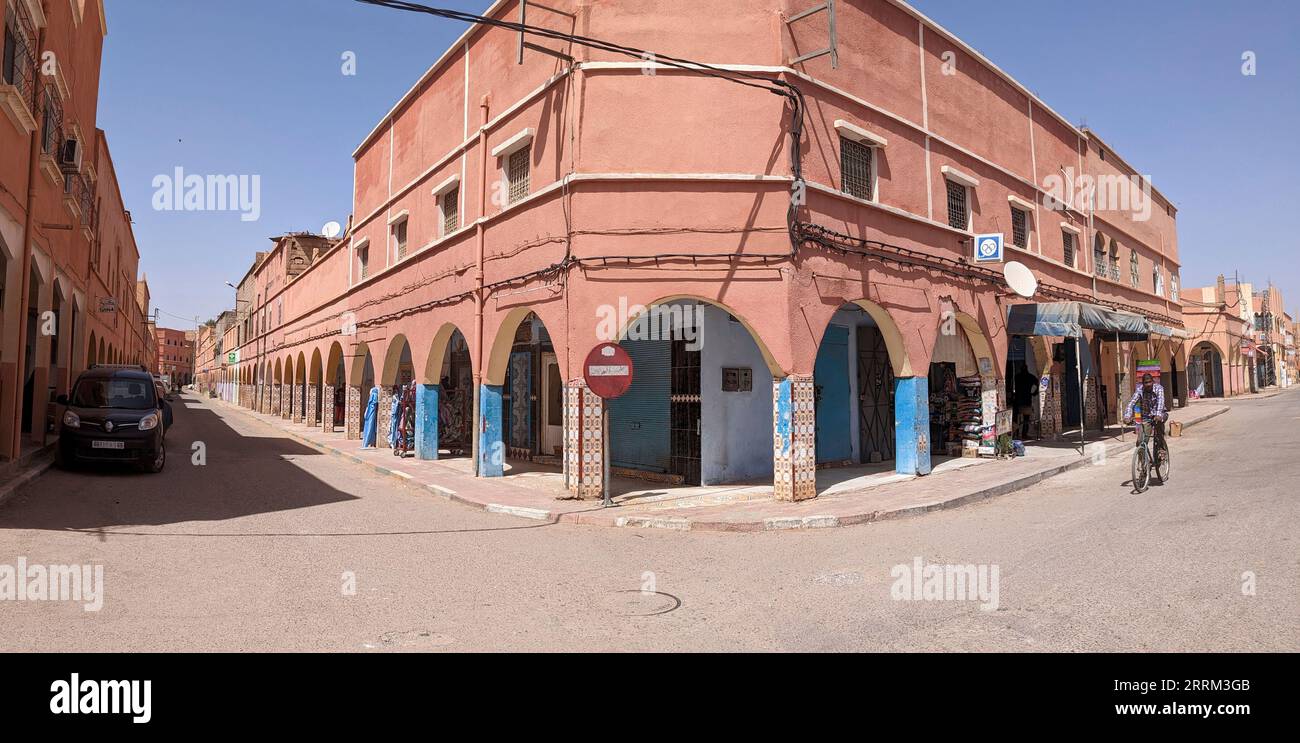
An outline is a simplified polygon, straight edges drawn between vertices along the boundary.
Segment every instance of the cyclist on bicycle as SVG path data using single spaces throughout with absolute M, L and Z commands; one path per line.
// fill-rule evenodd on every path
M 1141 378 L 1141 385 L 1135 392 L 1125 408 L 1124 419 L 1126 423 L 1132 423 L 1135 405 L 1145 421 L 1151 421 L 1155 447 L 1166 448 L 1166 443 L 1164 437 L 1164 423 L 1167 418 L 1167 411 L 1165 407 L 1165 398 L 1163 386 L 1155 382 L 1151 374 L 1145 372 Z

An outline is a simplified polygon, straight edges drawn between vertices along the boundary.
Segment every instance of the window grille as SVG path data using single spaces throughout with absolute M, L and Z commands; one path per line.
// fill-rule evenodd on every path
M 441 198 L 442 205 L 443 231 L 444 235 L 454 233 L 459 227 L 458 200 L 459 185 L 444 193 Z
M 1022 249 L 1027 249 L 1028 221 L 1028 214 L 1023 210 L 1012 207 L 1011 212 L 1012 234 L 1012 245 Z
M 870 200 L 874 198 L 873 167 L 873 148 L 856 141 L 841 137 L 841 172 L 843 192 L 858 198 Z
M 508 203 L 513 204 L 525 197 L 529 193 L 530 183 L 530 149 L 526 147 L 509 155 L 508 168 L 508 176 L 509 190 Z
M 947 206 L 948 214 L 948 219 L 950 226 L 958 229 L 965 230 L 969 228 L 969 214 L 967 202 L 967 187 L 950 180 L 946 181 L 948 202 Z

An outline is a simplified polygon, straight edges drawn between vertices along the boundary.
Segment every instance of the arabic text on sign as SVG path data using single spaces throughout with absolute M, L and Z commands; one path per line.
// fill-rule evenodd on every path
M 629 369 L 627 365 L 591 365 L 588 370 L 588 375 L 596 377 L 625 376 L 629 375 Z

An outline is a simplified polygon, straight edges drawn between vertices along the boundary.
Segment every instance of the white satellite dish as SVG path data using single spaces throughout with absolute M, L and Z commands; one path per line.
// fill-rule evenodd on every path
M 341 231 L 341 227 L 339 223 L 334 221 L 330 221 L 325 224 L 322 229 L 322 234 L 327 238 L 332 239 L 338 236 Z
M 1011 289 L 1017 294 L 1026 298 L 1032 298 L 1038 287 L 1038 281 L 1029 268 L 1020 262 L 1010 261 L 1004 265 L 1004 276 Z

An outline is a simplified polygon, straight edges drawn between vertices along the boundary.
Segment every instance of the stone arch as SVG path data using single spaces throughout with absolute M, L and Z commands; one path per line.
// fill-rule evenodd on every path
M 322 382 L 323 378 L 323 365 L 321 353 L 319 347 L 313 347 L 309 365 L 307 368 L 307 381 L 312 384 L 318 384 Z
M 618 329 L 617 338 L 624 339 L 629 328 L 639 320 L 641 316 L 659 306 L 684 301 L 692 301 L 713 306 L 726 312 L 743 326 L 757 347 L 767 367 L 775 378 L 785 377 L 785 372 L 771 351 L 769 346 L 745 316 L 723 302 L 692 294 L 676 294 L 663 297 L 650 302 L 643 310 L 634 314 L 629 310 L 628 324 Z
M 462 338 L 468 338 L 458 326 L 450 322 L 445 322 L 438 330 L 430 344 L 429 352 L 421 374 L 419 380 L 423 384 L 439 384 L 441 371 L 454 336 L 459 333 Z M 470 362 L 472 367 L 474 361 L 471 354 Z
M 563 325 L 548 322 L 540 307 L 535 305 L 513 307 L 505 314 L 494 335 L 486 363 L 486 372 L 482 383 L 489 385 L 504 385 L 511 352 L 519 327 L 530 314 L 536 314 L 548 332 L 554 329 L 564 329 Z M 562 348 L 561 339 L 552 334 L 551 339 L 558 352 Z
M 326 356 L 323 371 L 325 382 L 331 386 L 337 386 L 346 383 L 346 367 L 342 345 L 335 340 L 330 346 Z M 339 378 L 339 366 L 343 365 L 343 378 Z
M 360 341 L 354 346 L 350 362 L 345 362 L 347 369 L 347 385 L 352 386 L 359 386 L 364 387 L 367 376 L 375 380 L 373 358 L 368 344 L 364 341 Z M 369 366 L 369 374 L 366 373 Z
M 397 384 L 397 375 L 403 356 L 407 356 L 410 360 L 413 373 L 415 368 L 412 346 L 406 336 L 399 332 L 394 335 L 388 342 L 384 357 L 381 373 L 378 379 L 381 385 L 387 387 Z
M 879 329 L 887 348 L 895 377 L 907 377 L 916 376 L 901 330 L 888 310 L 881 305 L 868 299 L 860 298 L 851 300 L 845 303 L 855 305 L 869 315 Z

